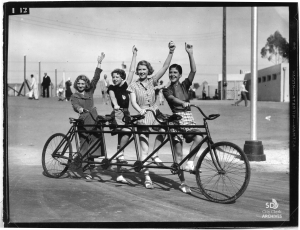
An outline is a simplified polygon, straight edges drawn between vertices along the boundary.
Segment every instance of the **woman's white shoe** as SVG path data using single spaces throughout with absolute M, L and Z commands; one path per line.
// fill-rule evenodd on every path
M 117 182 L 125 184 L 128 184 L 128 181 L 121 175 L 117 177 Z
M 189 186 L 188 186 L 185 184 L 181 184 L 179 187 L 179 188 L 182 192 L 187 194 L 191 194 L 191 190 L 190 190 Z

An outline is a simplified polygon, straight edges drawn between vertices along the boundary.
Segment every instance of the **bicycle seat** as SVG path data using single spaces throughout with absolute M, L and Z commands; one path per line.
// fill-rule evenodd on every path
M 171 115 L 165 114 L 160 113 L 162 114 L 157 115 L 157 119 L 162 123 L 164 123 L 176 121 L 181 119 L 182 117 L 182 116 L 175 114 Z
M 146 116 L 142 115 L 138 114 L 139 115 L 131 115 L 131 118 L 138 120 L 142 119 Z
M 143 115 L 137 114 L 139 115 L 132 115 L 129 117 L 125 117 L 125 123 L 129 124 L 133 124 L 135 121 L 140 120 L 146 117 Z
M 177 121 L 182 119 L 182 116 L 176 114 L 172 114 L 170 117 L 169 115 L 168 122 Z
M 97 118 L 97 122 L 103 123 L 110 122 L 114 119 L 112 117 L 111 115 L 107 115 L 103 116 L 102 115 L 98 115 Z
M 79 119 L 71 118 L 69 118 L 69 122 L 72 123 L 83 123 L 83 120 Z
M 219 117 L 221 115 L 219 114 L 212 114 L 208 116 L 209 120 L 213 120 Z

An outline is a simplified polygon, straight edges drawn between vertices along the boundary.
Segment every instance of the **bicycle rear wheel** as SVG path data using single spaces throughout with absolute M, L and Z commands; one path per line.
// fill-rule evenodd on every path
M 212 151 L 211 153 L 208 147 L 201 155 L 197 163 L 196 170 L 196 178 L 198 186 L 205 197 L 212 201 L 219 203 L 231 203 L 240 197 L 246 189 L 250 180 L 250 165 L 246 155 L 237 145 L 229 142 L 218 142 L 211 146 Z
M 54 178 L 58 178 L 62 176 L 68 169 L 68 166 L 71 161 L 72 147 L 70 142 L 66 135 L 59 133 L 52 135 L 46 142 L 43 149 L 42 156 L 42 164 L 45 174 L 50 177 Z

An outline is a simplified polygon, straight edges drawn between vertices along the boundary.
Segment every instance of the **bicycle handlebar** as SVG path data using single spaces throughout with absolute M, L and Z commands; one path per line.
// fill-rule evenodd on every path
M 146 111 L 149 111 L 153 113 L 155 119 L 161 124 L 166 124 L 166 122 L 170 122 L 172 121 L 179 120 L 182 118 L 181 116 L 176 114 L 171 115 L 161 114 L 163 113 L 157 114 L 152 110 L 150 109 L 146 109 Z M 138 115 L 125 116 L 125 112 L 124 109 L 120 108 L 120 111 L 122 111 L 124 115 L 124 116 L 122 119 L 123 122 L 128 123 L 133 123 L 138 120 L 142 119 L 146 116 L 142 115 L 138 114 Z M 219 114 L 210 114 L 208 117 L 201 109 L 201 108 L 193 104 L 190 104 L 190 107 L 194 107 L 198 109 L 204 118 L 204 119 L 209 120 L 213 120 L 219 117 L 221 115 Z M 97 119 L 94 119 L 94 118 L 89 110 L 85 109 L 83 109 L 83 112 L 87 112 L 90 113 L 91 116 L 94 121 L 97 122 Z M 101 117 L 103 121 L 110 121 L 111 119 L 110 117 L 109 119 Z M 188 107 L 187 106 L 185 111 L 187 111 Z M 162 119 L 164 121 L 162 121 L 158 119 Z
M 123 122 L 129 124 L 129 123 L 133 123 L 138 120 L 140 120 L 146 117 L 143 115 L 137 114 L 139 115 L 134 115 L 126 116 L 124 109 L 120 108 L 119 110 L 123 112 L 124 116 L 122 119 Z
M 182 117 L 182 116 L 175 114 L 170 115 L 164 114 L 163 114 L 160 112 L 159 114 L 155 114 L 155 112 L 154 111 L 150 109 L 146 109 L 146 111 L 148 111 L 152 112 L 152 113 L 154 117 L 159 123 L 164 125 L 168 122 L 171 122 L 176 120 L 180 120 Z M 162 121 L 158 119 L 162 119 L 164 121 Z
M 171 122 L 169 121 L 180 120 L 182 118 L 181 116 L 176 114 L 170 115 L 166 115 L 162 114 L 162 116 L 165 116 L 161 118 L 165 120 L 165 122 L 160 122 L 162 121 L 158 120 L 157 116 L 154 112 L 153 110 L 147 109 L 145 110 L 147 111 L 151 111 L 153 114 L 155 118 L 160 124 L 163 124 L 167 121 Z M 220 116 L 220 114 L 212 114 L 208 116 L 207 117 L 205 113 L 204 115 L 204 113 L 201 109 L 201 108 L 193 104 L 190 104 L 190 107 L 194 107 L 198 109 L 202 115 L 206 120 L 213 120 Z M 185 111 L 187 111 L 188 107 L 187 108 L 186 106 Z
M 220 114 L 212 114 L 208 116 L 206 116 L 202 110 L 201 109 L 201 108 L 193 104 L 190 104 L 190 107 L 194 107 L 198 109 L 202 115 L 206 120 L 213 120 L 220 116 Z

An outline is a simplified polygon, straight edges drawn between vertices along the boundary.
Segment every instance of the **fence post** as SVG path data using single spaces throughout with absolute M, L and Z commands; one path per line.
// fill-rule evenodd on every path
M 41 62 L 39 62 L 39 84 L 40 88 L 39 86 L 40 90 L 40 94 L 42 97 L 42 92 L 43 94 L 42 89 L 41 75 Z
M 26 84 L 25 86 L 26 78 L 26 55 L 24 55 L 24 94 L 26 97 Z
M 55 69 L 55 95 L 57 95 L 57 92 L 56 94 L 57 90 L 57 69 Z

